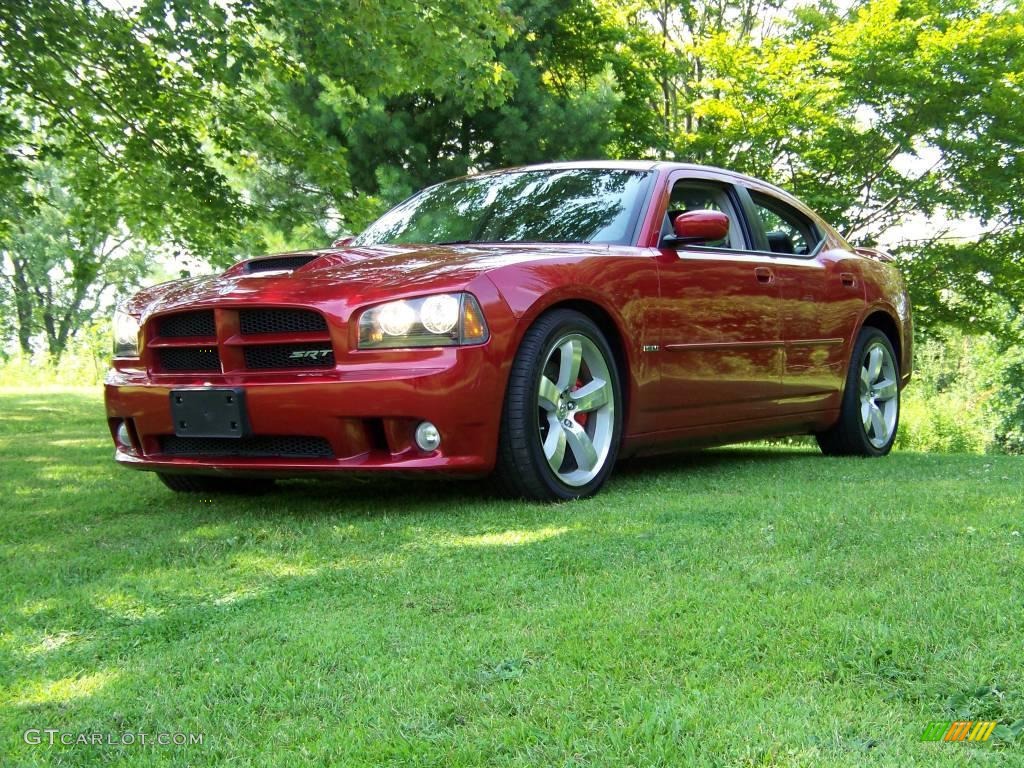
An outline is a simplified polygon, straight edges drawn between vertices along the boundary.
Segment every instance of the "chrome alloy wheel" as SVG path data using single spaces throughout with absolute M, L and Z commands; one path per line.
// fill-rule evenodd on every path
M 899 408 L 899 389 L 895 362 L 888 348 L 877 340 L 865 348 L 860 374 L 859 387 L 861 419 L 865 434 L 873 447 L 883 449 L 889 442 L 896 427 Z
M 538 433 L 544 455 L 552 471 L 563 484 L 575 487 L 584 486 L 598 474 L 607 460 L 613 441 L 615 398 L 608 362 L 596 344 L 586 336 L 578 333 L 571 333 L 562 337 L 551 347 L 542 369 L 537 392 L 538 416 Z

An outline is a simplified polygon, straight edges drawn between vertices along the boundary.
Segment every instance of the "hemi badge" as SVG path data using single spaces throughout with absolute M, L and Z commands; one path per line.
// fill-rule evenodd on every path
M 659 345 L 642 345 L 642 352 L 658 352 L 660 349 Z

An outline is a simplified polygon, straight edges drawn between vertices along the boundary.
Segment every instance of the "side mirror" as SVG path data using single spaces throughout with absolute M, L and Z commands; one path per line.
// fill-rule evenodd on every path
M 354 241 L 355 237 L 351 236 L 347 236 L 345 237 L 339 238 L 333 241 L 331 245 L 332 248 L 343 248 L 348 246 Z
M 664 245 L 668 247 L 675 247 L 687 244 L 697 244 L 722 240 L 728 237 L 730 225 L 728 216 L 720 211 L 708 210 L 690 210 L 678 215 L 673 222 L 674 236 L 664 238 Z

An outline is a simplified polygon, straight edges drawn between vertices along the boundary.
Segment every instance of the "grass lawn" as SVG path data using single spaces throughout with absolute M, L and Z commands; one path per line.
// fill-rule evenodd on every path
M 877 461 L 826 459 L 809 449 L 734 448 L 655 460 L 620 471 L 597 499 L 554 507 L 488 497 L 486 483 L 390 481 L 289 482 L 267 497 L 201 499 L 171 494 L 152 476 L 115 467 L 98 394 L 6 391 L 0 394 L 0 492 L 3 496 L 0 585 L 0 765 L 192 765 L 715 766 L 1024 765 L 1024 739 L 1007 727 L 1024 717 L 1024 460 L 1006 457 L 899 454 Z M 26 728 L 102 734 L 188 732 L 203 734 L 202 745 L 26 745 Z M 918 738 L 929 720 L 998 720 L 1003 724 L 988 743 L 922 743 Z

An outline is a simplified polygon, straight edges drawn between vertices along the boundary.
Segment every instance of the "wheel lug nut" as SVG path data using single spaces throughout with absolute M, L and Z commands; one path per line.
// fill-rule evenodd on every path
M 564 423 L 564 426 L 569 427 L 572 425 L 572 421 L 569 419 L 565 419 L 563 423 Z

